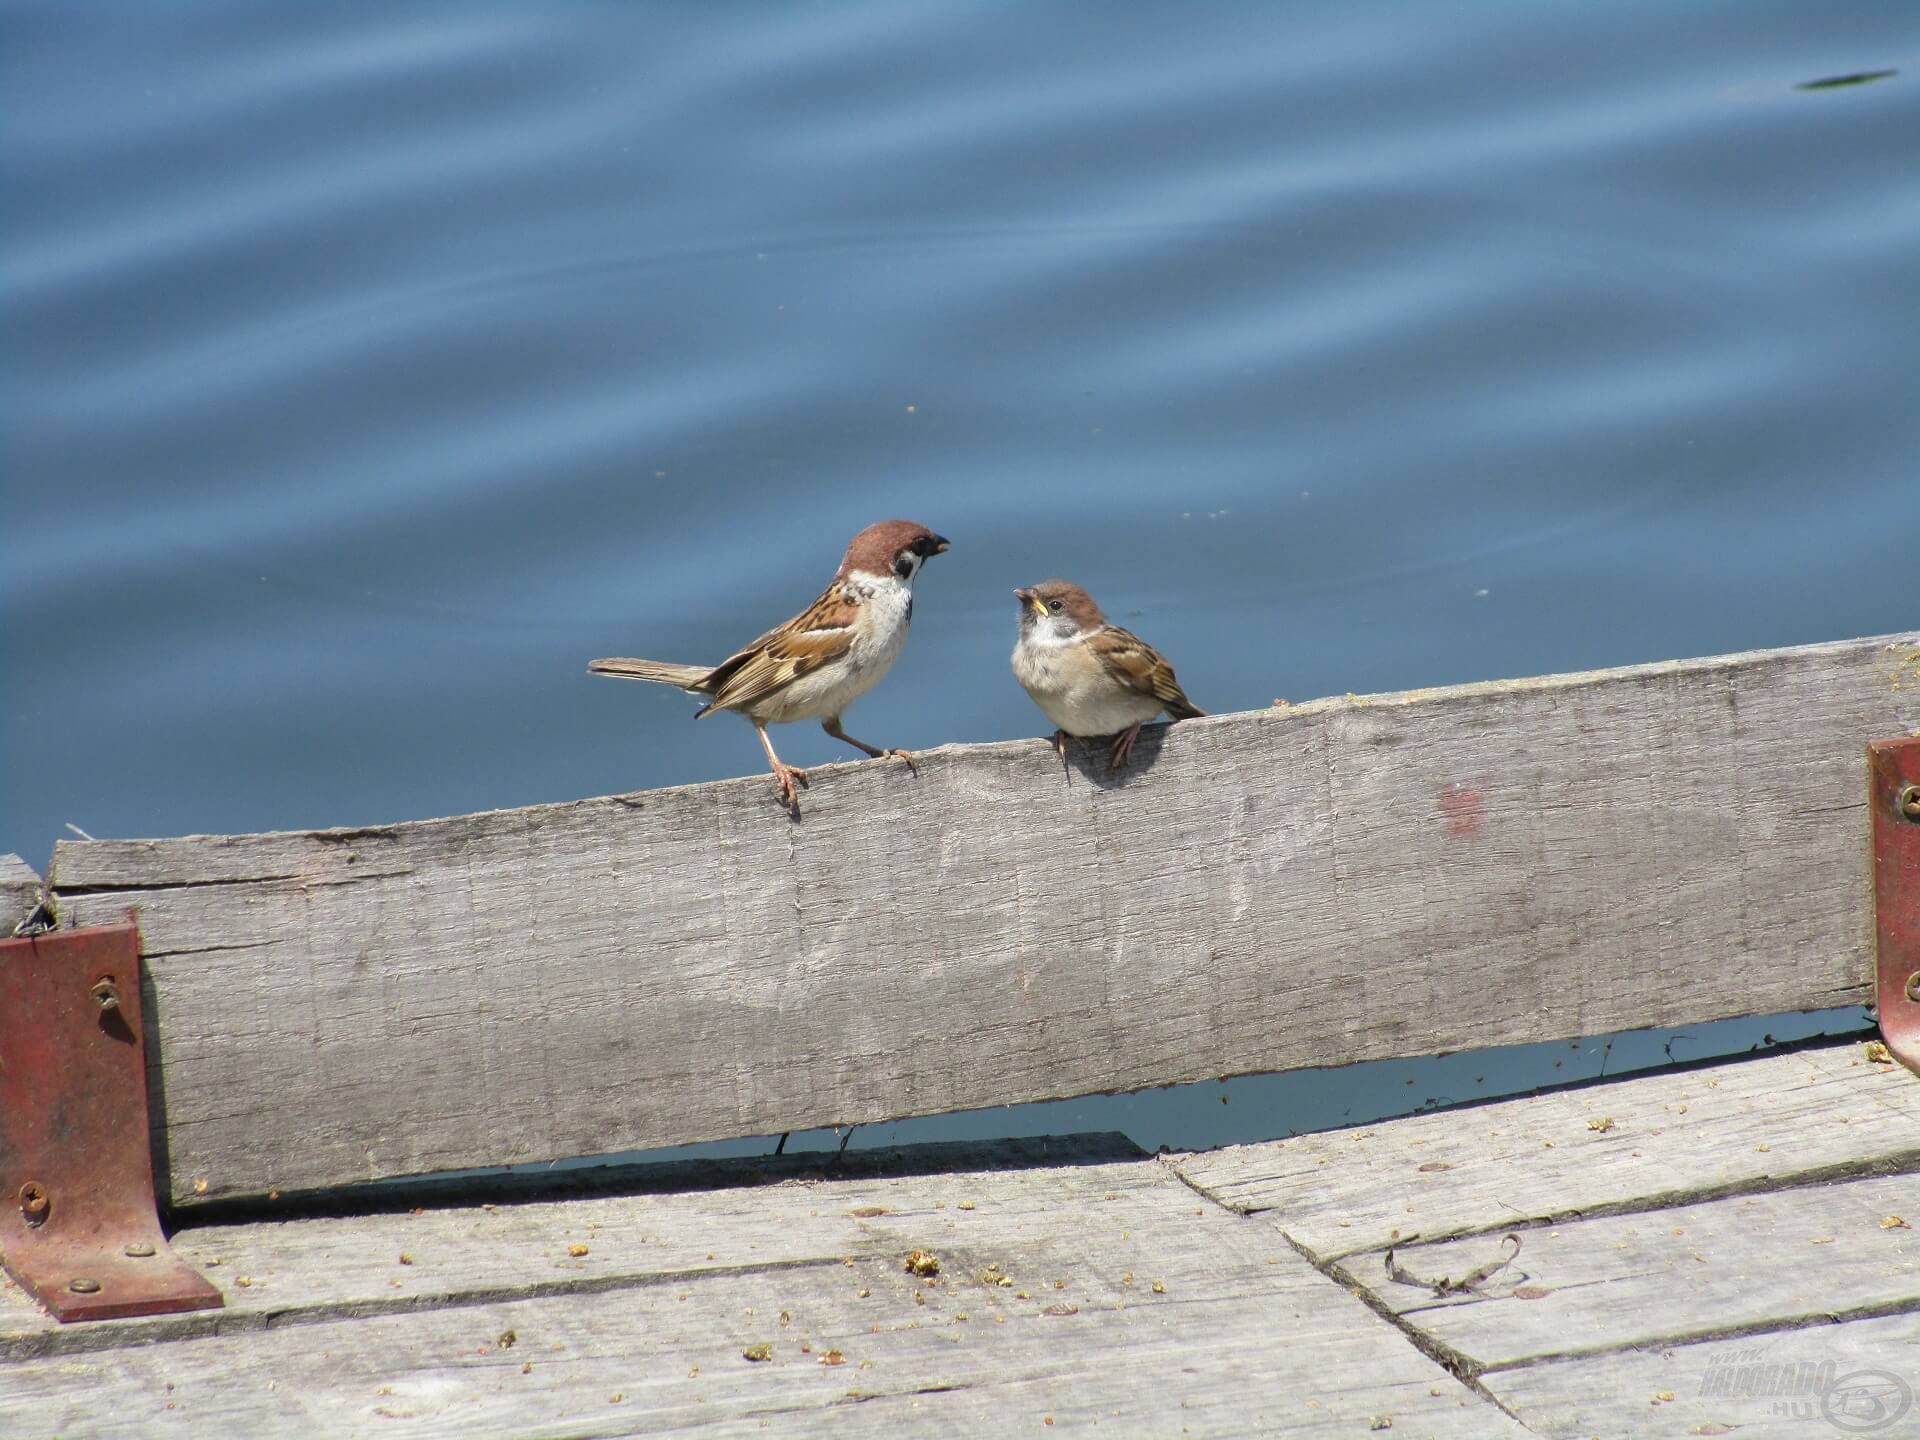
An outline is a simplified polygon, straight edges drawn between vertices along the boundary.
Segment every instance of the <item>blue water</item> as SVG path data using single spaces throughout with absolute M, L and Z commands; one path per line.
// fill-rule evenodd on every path
M 101 837 L 369 824 L 751 773 L 763 762 L 744 725 L 692 721 L 676 695 L 588 678 L 595 654 L 713 660 L 816 595 L 852 530 L 886 514 L 922 519 L 955 542 L 922 578 L 912 643 L 848 728 L 891 747 L 1036 735 L 1046 726 L 1007 674 L 1015 585 L 1065 573 L 1169 654 L 1206 709 L 1876 634 L 1920 624 L 1913 532 L 1920 449 L 1920 6 L 1858 3 L 956 5 L 0 4 L 0 483 L 8 544 L 0 576 L 0 845 L 39 866 L 69 824 Z M 813 726 L 780 735 L 794 764 L 846 757 Z M 1889 68 L 1874 82 L 1807 91 L 1804 81 Z

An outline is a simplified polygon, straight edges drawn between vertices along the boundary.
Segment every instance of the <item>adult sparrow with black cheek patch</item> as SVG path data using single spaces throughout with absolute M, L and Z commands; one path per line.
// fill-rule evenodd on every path
M 896 658 L 907 636 L 912 610 L 912 583 L 923 561 L 948 549 L 950 542 L 914 521 L 890 520 L 869 525 L 853 538 L 832 581 L 812 606 L 712 667 L 627 658 L 604 658 L 589 663 L 591 673 L 669 684 L 710 699 L 695 718 L 723 709 L 741 713 L 756 727 L 784 803 L 798 815 L 796 784 L 807 785 L 806 771 L 782 763 L 772 747 L 766 726 L 817 718 L 827 733 L 874 757 L 893 755 L 912 762 L 906 750 L 882 750 L 843 732 L 840 719 L 847 706 L 881 679 Z
M 1115 768 L 1127 765 L 1141 726 L 1163 710 L 1175 721 L 1203 716 L 1182 690 L 1169 663 L 1155 649 L 1126 630 L 1108 623 L 1094 600 L 1078 585 L 1058 579 L 1013 592 L 1021 605 L 1019 635 L 1010 660 L 1015 677 L 1056 728 L 1053 743 L 1064 759 L 1064 737 L 1115 736 L 1110 763 Z

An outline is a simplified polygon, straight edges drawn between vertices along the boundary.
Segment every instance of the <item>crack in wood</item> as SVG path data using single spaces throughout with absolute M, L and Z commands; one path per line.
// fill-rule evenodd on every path
M 1840 1162 L 1779 1175 L 1747 1177 L 1725 1182 L 1664 1191 L 1616 1201 L 1599 1202 L 1549 1213 L 1399 1236 L 1394 1245 L 1400 1247 L 1434 1244 L 1518 1231 L 1528 1231 L 1586 1220 L 1656 1212 L 1704 1202 L 1822 1186 L 1836 1182 L 1896 1176 L 1920 1171 L 1920 1149 L 1908 1149 L 1860 1160 Z M 1326 1254 L 1329 1263 L 1340 1263 L 1385 1249 L 1375 1243 Z M 1273 1207 L 1234 1211 L 1248 1216 L 1267 1215 L 1280 1219 Z M 1235 1209 L 1230 1202 L 1221 1202 L 1226 1208 Z
M 1920 1312 L 1920 1295 L 1834 1310 L 1813 1311 L 1791 1316 L 1768 1317 L 1745 1322 L 1635 1337 L 1630 1340 L 1537 1354 L 1510 1361 L 1495 1362 L 1479 1367 L 1477 1374 L 1502 1374 L 1553 1363 L 1693 1345 L 1779 1333 Z
M 116 1324 L 0 1335 L 0 1361 L 89 1353 L 126 1346 L 258 1332 L 272 1329 L 536 1300 L 644 1289 L 711 1279 L 844 1268 L 843 1257 L 822 1257 L 615 1275 L 525 1282 L 511 1285 L 483 1286 L 424 1295 L 357 1298 L 315 1302 L 282 1310 L 212 1310 L 148 1320 L 131 1329 Z

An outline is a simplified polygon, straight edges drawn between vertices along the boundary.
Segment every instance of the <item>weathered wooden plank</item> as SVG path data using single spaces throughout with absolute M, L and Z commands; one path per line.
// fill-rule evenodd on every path
M 80 924 L 139 907 L 149 954 L 164 1178 L 176 1202 L 467 1166 L 857 1122 L 1253 1072 L 1857 1002 L 1866 995 L 1869 948 L 1862 745 L 1920 724 L 1920 638 L 1900 637 L 1188 721 L 1147 742 L 1134 772 L 1062 771 L 1040 742 L 945 748 L 921 757 L 917 775 L 889 763 L 822 769 L 798 825 L 784 819 L 764 778 L 359 831 L 59 845 L 52 875 L 66 914 Z
M 1129 1433 L 1358 1435 L 1390 1421 L 1394 1434 L 1523 1437 L 1521 1428 L 1410 1345 L 1398 1330 L 1254 1224 L 1197 1198 L 1163 1165 L 1141 1163 L 817 1183 L 683 1197 L 657 1196 L 187 1231 L 183 1245 L 253 1269 L 236 1313 L 62 1333 L 48 1353 L 0 1365 L 0 1433 L 28 1440 L 221 1435 L 598 1436 L 669 1433 L 997 1433 L 1012 1425 L 1050 1434 L 1097 1427 Z M 942 1262 L 933 1284 L 905 1272 L 903 1258 L 919 1247 Z
M 17 855 L 0 853 L 0 939 L 10 936 L 16 926 L 30 914 L 38 900 L 41 882 L 38 874 Z
M 1117 1133 L 861 1151 L 831 1163 L 821 1156 L 624 1168 L 621 1193 L 480 1203 L 468 1196 L 458 1201 L 332 1217 L 187 1225 L 173 1236 L 174 1249 L 222 1288 L 226 1310 L 117 1321 L 111 1326 L 62 1326 L 0 1277 L 0 1360 L 138 1342 L 143 1343 L 320 1319 L 398 1312 L 430 1306 L 659 1283 L 704 1273 L 838 1269 L 848 1258 L 885 1259 L 945 1243 L 968 1216 L 984 1210 L 996 1224 L 1037 1235 L 1086 1208 L 1164 1211 L 1170 1195 L 1183 1218 L 1201 1202 Z M 576 1244 L 588 1246 L 586 1257 L 567 1253 Z
M 1371 1291 L 1386 1307 L 1481 1368 L 1493 1369 L 1606 1351 L 1683 1344 L 1736 1332 L 1792 1328 L 1832 1318 L 1920 1310 L 1920 1246 L 1912 1226 L 1920 1223 L 1920 1175 L 1909 1175 L 1814 1185 L 1514 1232 L 1518 1247 L 1491 1235 L 1396 1250 L 1391 1274 L 1380 1251 L 1352 1256 L 1337 1271 Z M 1430 1285 L 1471 1275 L 1512 1255 L 1512 1261 L 1465 1292 L 1436 1297 Z
M 1860 1042 L 1797 1050 L 1264 1143 L 1177 1157 L 1172 1162 L 1193 1185 L 1234 1209 L 1266 1212 L 1290 1239 L 1324 1261 L 1412 1240 L 1501 1231 L 1535 1221 L 1631 1209 L 1643 1210 L 1819 1177 L 1920 1168 L 1920 1081 L 1898 1067 L 1869 1060 Z
M 1737 1436 L 1739 1440 L 1805 1440 L 1811 1436 L 1868 1435 L 1887 1438 L 1912 1435 L 1916 1414 L 1916 1319 L 1906 1314 L 1732 1338 L 1708 1343 L 1529 1366 L 1487 1375 L 1482 1383 L 1538 1435 L 1553 1440 L 1650 1440 L 1654 1437 Z

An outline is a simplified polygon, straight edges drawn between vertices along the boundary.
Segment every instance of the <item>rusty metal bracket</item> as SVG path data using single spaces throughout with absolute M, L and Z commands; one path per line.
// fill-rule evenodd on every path
M 220 1292 L 171 1251 L 159 1223 L 153 1190 L 137 929 L 129 922 L 0 941 L 0 1257 L 8 1273 L 62 1322 L 185 1311 L 224 1305 Z
M 1869 784 L 1876 921 L 1876 1005 L 1883 1040 L 1892 1054 L 1910 1069 L 1920 1073 L 1920 737 L 1872 743 L 1869 747 Z

